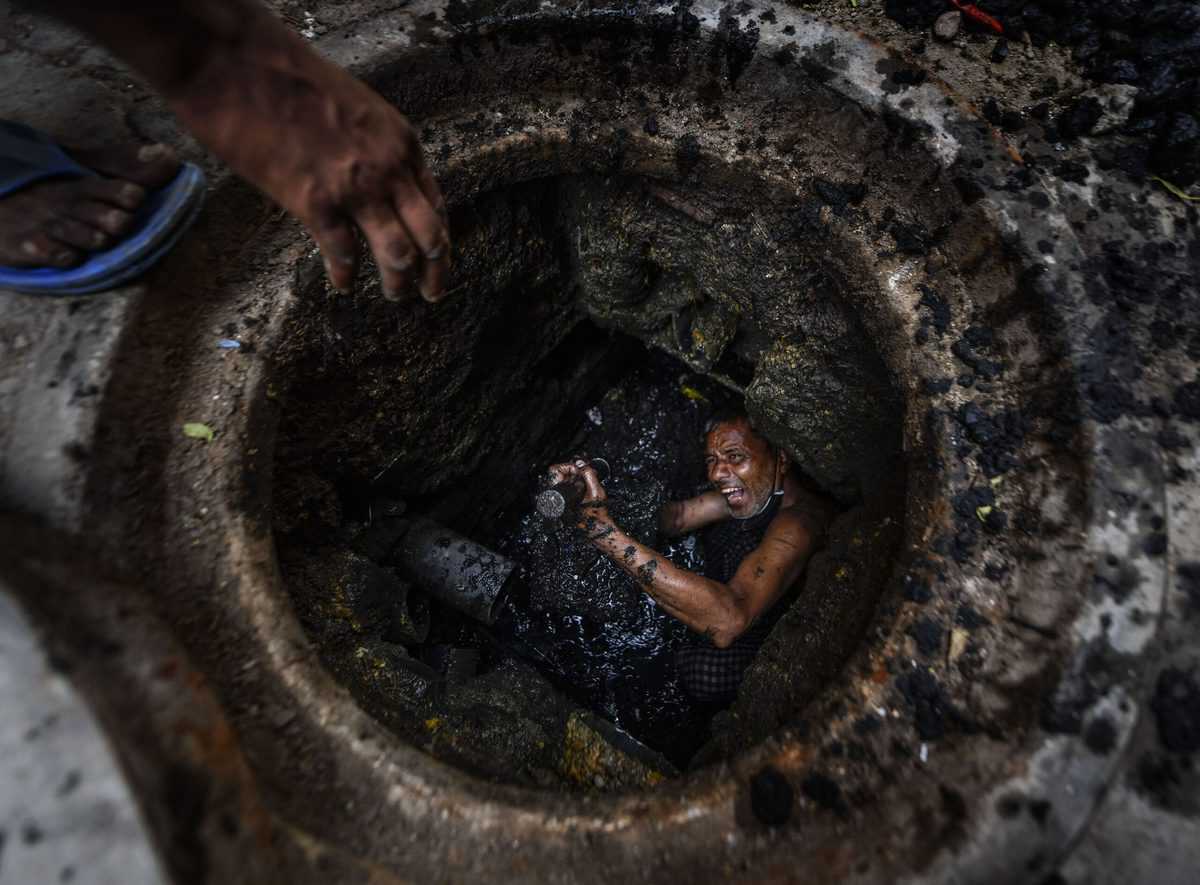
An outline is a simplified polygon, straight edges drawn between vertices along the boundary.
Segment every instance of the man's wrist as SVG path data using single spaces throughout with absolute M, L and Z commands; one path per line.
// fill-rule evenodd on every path
M 581 516 L 578 527 L 592 543 L 598 546 L 606 539 L 619 530 L 608 513 L 606 503 L 601 501 L 583 505 Z

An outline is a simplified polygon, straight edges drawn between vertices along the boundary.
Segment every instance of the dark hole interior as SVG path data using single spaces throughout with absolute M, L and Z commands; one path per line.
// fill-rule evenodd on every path
M 303 302 L 281 359 L 289 367 L 276 453 L 274 523 L 281 567 L 300 618 L 330 671 L 384 725 L 436 757 L 489 780 L 561 790 L 633 790 L 744 750 L 802 714 L 805 705 L 836 673 L 865 628 L 893 562 L 903 526 L 904 479 L 899 446 L 900 400 L 871 342 L 842 296 L 837 272 L 799 251 L 764 272 L 755 254 L 684 214 L 634 180 L 583 178 L 536 182 L 483 196 L 457 217 L 458 268 L 472 294 L 436 307 L 417 305 L 401 316 L 371 297 L 339 298 L 314 285 Z M 840 512 L 747 676 L 733 708 L 719 712 L 690 703 L 675 679 L 671 656 L 687 631 L 570 529 L 549 525 L 533 513 L 533 498 L 547 465 L 582 451 L 609 461 L 611 510 L 623 528 L 682 567 L 699 571 L 705 555 L 703 538 L 659 539 L 655 519 L 663 501 L 693 496 L 703 487 L 702 426 L 715 407 L 748 410 L 763 434 L 789 452 L 806 483 L 828 495 Z M 402 556 L 404 526 L 419 516 L 442 527 L 435 543 L 448 557 L 476 547 L 514 561 L 492 624 L 438 597 Z

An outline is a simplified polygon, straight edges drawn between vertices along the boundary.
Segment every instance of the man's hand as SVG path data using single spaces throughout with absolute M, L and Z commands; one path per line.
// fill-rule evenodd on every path
M 166 95 L 185 124 L 230 166 L 262 189 L 307 226 L 322 253 L 331 284 L 343 292 L 353 286 L 358 256 L 355 230 L 361 232 L 376 261 L 384 297 L 394 301 L 419 294 L 431 303 L 443 297 L 451 252 L 443 199 L 410 122 L 373 90 L 321 57 L 269 14 L 259 14 L 253 26 L 267 30 L 230 49 L 214 53 L 214 61 L 198 70 L 184 86 Z
M 584 459 L 577 459 L 572 462 L 565 462 L 550 466 L 549 477 L 554 484 L 581 481 L 585 489 L 584 497 L 580 505 L 577 527 L 585 531 L 590 539 L 594 540 L 611 532 L 614 525 L 607 511 L 607 495 L 595 468 Z

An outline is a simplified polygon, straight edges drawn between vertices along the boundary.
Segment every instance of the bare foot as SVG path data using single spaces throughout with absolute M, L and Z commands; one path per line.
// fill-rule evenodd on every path
M 57 178 L 40 181 L 0 198 L 0 266 L 69 268 L 82 262 L 89 253 L 109 248 L 129 232 L 135 212 L 144 200 L 148 189 L 158 188 L 173 179 L 180 165 L 173 152 L 163 144 L 95 150 L 71 150 L 67 152 L 80 164 L 101 173 L 103 177 Z

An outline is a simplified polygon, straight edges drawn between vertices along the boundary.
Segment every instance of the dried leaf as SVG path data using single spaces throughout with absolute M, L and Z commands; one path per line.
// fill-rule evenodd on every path
M 969 638 L 969 633 L 964 629 L 958 627 L 954 627 L 951 632 L 949 647 L 949 661 L 952 663 L 956 662 L 966 649 Z

